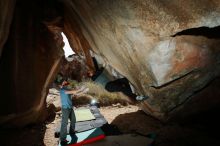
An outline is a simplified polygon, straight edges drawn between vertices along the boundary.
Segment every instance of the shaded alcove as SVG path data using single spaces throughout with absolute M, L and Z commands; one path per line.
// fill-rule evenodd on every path
M 63 30 L 67 37 L 70 41 L 70 45 L 78 55 L 85 59 L 83 61 L 86 66 L 88 64 L 87 70 L 93 70 L 93 65 L 90 58 L 89 49 L 90 47 L 88 43 L 85 39 L 83 41 L 81 32 L 79 28 L 75 28 L 64 22 L 64 17 L 63 4 L 59 1 L 53 1 L 49 0 L 45 1 L 42 0 L 28 1 L 17 0 L 10 30 L 9 36 L 6 43 L 4 45 L 0 62 L 0 82 L 2 102 L 0 102 L 1 109 L 0 124 L 6 126 L 23 126 L 30 123 L 34 123 L 44 121 L 47 115 L 45 102 L 49 87 L 59 70 L 63 59 L 63 53 L 62 49 L 64 45 L 61 33 Z M 76 29 L 78 33 L 75 33 Z
M 25 125 L 32 122 L 41 121 L 45 118 L 45 98 L 47 90 L 47 86 L 48 86 L 53 77 L 53 72 L 55 72 L 60 60 L 60 48 L 59 44 L 54 42 L 53 36 L 43 23 L 46 18 L 47 10 L 52 7 L 48 1 L 21 1 L 17 1 L 8 39 L 3 48 L 3 53 L 1 59 L 0 73 L 1 91 L 2 102 L 0 103 L 1 107 L 1 114 L 0 123 L 5 124 L 17 126 Z

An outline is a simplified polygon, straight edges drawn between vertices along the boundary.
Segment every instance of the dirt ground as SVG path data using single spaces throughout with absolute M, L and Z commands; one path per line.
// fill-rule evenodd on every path
M 220 121 L 218 117 L 219 111 L 203 113 L 200 115 L 196 115 L 188 119 L 181 121 L 170 123 L 165 124 L 147 115 L 136 106 L 134 105 L 122 106 L 119 104 L 114 106 L 104 107 L 100 108 L 101 113 L 105 116 L 109 124 L 113 124 L 117 126 L 124 133 L 132 133 L 137 132 L 143 134 L 155 133 L 156 135 L 155 146 L 210 146 L 208 145 L 216 146 L 220 146 L 220 136 L 219 132 L 220 128 Z M 19 146 L 57 146 L 58 139 L 54 137 L 54 129 L 56 128 L 56 124 L 60 119 L 60 112 L 58 112 L 54 120 L 47 123 L 36 125 L 31 125 L 25 128 L 21 129 L 1 130 L 0 132 L 1 138 L 0 142 L 0 146 L 10 146 L 14 145 Z

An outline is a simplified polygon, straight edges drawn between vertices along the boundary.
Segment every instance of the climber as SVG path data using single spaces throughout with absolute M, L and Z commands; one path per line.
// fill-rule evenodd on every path
M 122 78 L 120 78 L 113 81 L 109 81 L 105 86 L 105 89 L 110 92 L 121 92 L 128 96 L 128 97 L 132 97 L 130 98 L 137 100 L 135 101 L 141 102 L 149 98 L 149 96 L 145 95 L 138 95 L 135 93 L 133 93 L 131 86 L 131 84 L 130 84 L 128 79 L 124 77 Z

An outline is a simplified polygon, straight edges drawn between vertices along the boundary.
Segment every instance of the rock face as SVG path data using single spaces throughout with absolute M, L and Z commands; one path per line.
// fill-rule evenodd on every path
M 26 124 L 43 120 L 45 115 L 46 102 L 45 98 L 48 92 L 48 87 L 58 70 L 60 61 L 62 55 L 61 51 L 62 47 L 57 45 L 53 38 L 53 35 L 42 22 L 46 20 L 45 8 L 40 6 L 45 2 L 27 1 L 23 2 L 21 1 L 17 1 L 13 19 L 8 40 L 4 45 L 2 55 L 0 61 L 0 95 L 1 99 L 0 106 L 0 124 L 4 124 L 18 126 L 26 125 Z M 10 11 L 11 7 L 7 10 Z M 5 28 L 0 28 L 1 30 Z
M 38 121 L 43 117 L 45 105 L 45 98 L 48 91 L 48 87 L 58 70 L 61 59 L 63 42 L 60 34 L 61 30 L 65 33 L 74 51 L 79 55 L 83 57 L 89 69 L 93 70 L 94 66 L 90 54 L 91 49 L 96 56 L 102 59 L 106 68 L 112 68 L 128 79 L 135 89 L 137 93 L 150 96 L 149 98 L 140 104 L 144 111 L 159 119 L 166 119 L 176 114 L 179 109 L 183 111 L 187 104 L 196 105 L 197 101 L 202 100 L 202 95 L 196 93 L 203 89 L 208 90 L 207 85 L 219 75 L 220 67 L 220 35 L 220 1 L 198 0 L 193 1 L 189 0 L 182 1 L 170 0 L 171 1 L 139 0 L 132 1 L 126 0 L 65 0 L 61 1 L 51 0 L 17 0 L 16 5 L 14 0 L 2 0 L 0 3 L 0 26 L 0 95 L 1 99 L 0 106 L 0 124 L 4 123 L 22 125 Z M 219 99 L 207 95 L 218 103 Z M 211 105 L 212 101 L 207 103 Z
M 151 1 L 137 0 L 139 1 L 115 0 L 111 1 L 107 0 L 99 1 L 100 0 L 88 1 L 66 0 L 64 2 L 68 14 L 73 16 L 80 26 L 85 37 L 88 41 L 94 51 L 98 56 L 102 57 L 106 64 L 116 69 L 119 73 L 128 78 L 139 94 L 148 95 L 150 98 L 141 104 L 144 111 L 160 119 L 165 119 L 169 117 L 171 112 L 175 111 L 179 105 L 183 105 L 188 99 L 192 99 L 193 94 L 205 86 L 214 78 L 219 75 L 219 51 L 220 37 L 215 33 L 219 33 L 220 1 L 211 1 L 207 0 L 199 1 L 178 1 L 172 0 L 168 2 L 149 0 Z

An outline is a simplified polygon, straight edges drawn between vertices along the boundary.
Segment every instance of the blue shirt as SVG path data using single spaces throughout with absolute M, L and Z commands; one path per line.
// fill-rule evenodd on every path
M 72 99 L 70 94 L 66 94 L 65 91 L 68 89 L 64 87 L 60 89 L 60 94 L 61 100 L 62 108 L 69 109 L 67 108 L 71 109 L 72 107 Z

